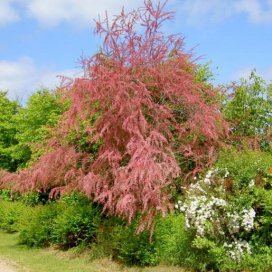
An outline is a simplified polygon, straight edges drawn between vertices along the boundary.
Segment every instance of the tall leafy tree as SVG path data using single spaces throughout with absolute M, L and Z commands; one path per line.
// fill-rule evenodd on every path
M 241 138 L 255 138 L 260 140 L 261 145 L 268 147 L 271 143 L 272 117 L 272 84 L 267 84 L 264 79 L 257 75 L 255 70 L 253 71 L 248 79 L 242 79 L 237 83 L 234 86 L 229 98 L 226 102 L 223 110 L 226 117 L 231 124 L 231 128 L 234 135 Z
M 161 30 L 163 23 L 173 17 L 173 13 L 165 11 L 165 3 L 154 4 L 148 0 L 143 7 L 128 13 L 122 12 L 111 22 L 107 17 L 101 21 L 97 21 L 96 30 L 104 39 L 102 49 L 92 57 L 83 59 L 84 76 L 73 81 L 66 81 L 63 85 L 63 96 L 70 100 L 69 110 L 63 115 L 55 134 L 48 142 L 48 153 L 41 157 L 30 169 L 22 171 L 17 175 L 2 174 L 2 185 L 12 180 L 18 190 L 38 190 L 51 191 L 52 195 L 61 192 L 75 189 L 83 191 L 95 201 L 103 205 L 105 212 L 123 217 L 130 221 L 140 212 L 142 220 L 138 230 L 152 226 L 153 218 L 159 213 L 165 214 L 172 206 L 170 202 L 170 186 L 177 178 L 184 179 L 194 175 L 214 161 L 221 138 L 225 136 L 227 128 L 220 113 L 217 97 L 217 91 L 197 77 L 198 70 L 192 59 L 191 54 L 184 52 L 182 36 L 176 35 L 166 36 Z M 84 137 L 84 145 L 79 141 Z
M 0 92 L 0 169 L 6 169 L 10 171 L 15 171 L 19 163 L 19 161 L 13 158 L 12 155 L 13 146 L 18 143 L 16 136 L 17 131 L 15 119 L 14 117 L 17 113 L 19 109 L 19 104 L 14 101 L 10 101 L 7 97 L 7 92 Z
M 4 92 L 0 92 L 0 109 L 1 113 L 0 122 L 0 168 L 8 170 L 12 172 L 23 168 L 36 159 L 47 150 L 43 150 L 43 144 L 50 135 L 50 131 L 57 123 L 62 112 L 64 111 L 65 107 L 60 101 L 57 92 L 44 89 L 42 89 L 32 95 L 25 106 L 21 106 L 16 102 L 9 100 Z
M 61 102 L 58 95 L 56 91 L 51 91 L 47 89 L 41 89 L 36 92 L 30 96 L 25 106 L 20 108 L 15 118 L 17 133 L 15 137 L 18 143 L 15 147 L 14 145 L 13 155 L 14 159 L 20 160 L 22 162 L 20 166 L 21 168 L 25 166 L 28 162 L 34 161 L 44 152 L 42 144 L 50 135 L 51 130 L 57 123 L 61 114 L 64 111 L 65 107 Z

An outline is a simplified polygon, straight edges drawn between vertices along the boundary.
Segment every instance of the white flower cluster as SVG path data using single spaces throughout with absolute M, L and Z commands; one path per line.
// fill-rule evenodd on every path
M 233 242 L 229 243 L 224 242 L 224 247 L 228 253 L 231 259 L 232 259 L 237 262 L 241 261 L 241 260 L 245 254 L 251 254 L 251 251 L 250 246 L 247 241 L 243 240 L 239 239 L 241 240 L 234 240 Z
M 254 225 L 255 212 L 253 208 L 244 209 L 241 211 L 235 211 L 236 207 L 232 207 L 231 204 L 226 201 L 226 192 L 223 185 L 224 183 L 224 179 L 230 175 L 227 169 L 223 178 L 217 176 L 218 169 L 208 171 L 206 175 L 203 179 L 199 179 L 196 183 L 191 185 L 188 191 L 188 196 L 186 202 L 182 205 L 181 200 L 174 206 L 178 211 L 182 211 L 185 215 L 186 227 L 195 231 L 197 237 L 217 237 L 222 241 L 229 241 L 224 246 L 228 251 L 231 258 L 239 261 L 245 253 L 250 254 L 250 245 L 245 241 L 238 240 L 241 232 L 249 232 L 253 229 Z
M 228 223 L 228 227 L 230 234 L 233 234 L 238 233 L 242 231 L 249 232 L 254 228 L 254 219 L 256 214 L 253 208 L 248 208 L 250 209 L 244 209 L 239 213 L 235 212 L 231 214 L 232 213 L 227 213 Z
M 228 225 L 228 229 L 231 235 L 236 234 L 234 233 L 239 233 L 240 229 L 240 217 L 238 213 L 236 212 L 232 212 L 234 213 L 227 213 L 228 223 L 227 223 Z
M 254 226 L 254 220 L 256 213 L 254 209 L 252 208 L 248 209 L 244 209 L 242 212 L 242 222 L 241 224 L 244 229 L 248 232 L 252 230 Z
M 217 216 L 219 211 L 224 209 L 226 205 L 225 200 L 218 198 L 214 197 L 208 198 L 205 196 L 198 196 L 194 197 L 190 197 L 190 203 L 182 205 L 181 210 L 185 212 L 186 228 L 192 228 L 196 229 L 196 235 L 202 237 L 211 232 L 212 230 L 210 224 L 207 224 L 207 222 L 211 222 L 215 223 L 217 220 Z

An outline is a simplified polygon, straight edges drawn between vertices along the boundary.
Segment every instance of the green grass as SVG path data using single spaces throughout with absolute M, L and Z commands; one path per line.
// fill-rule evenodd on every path
M 86 253 L 79 256 L 74 253 L 68 252 L 63 252 L 52 249 L 30 249 L 24 246 L 17 244 L 18 238 L 18 234 L 8 234 L 0 231 L 0 260 L 5 260 L 9 263 L 16 263 L 15 267 L 20 271 L 25 272 L 93 272 L 150 272 L 185 272 L 185 270 L 176 267 L 162 266 L 146 268 L 130 268 L 124 267 L 108 259 L 102 259 L 91 261 L 90 256 Z

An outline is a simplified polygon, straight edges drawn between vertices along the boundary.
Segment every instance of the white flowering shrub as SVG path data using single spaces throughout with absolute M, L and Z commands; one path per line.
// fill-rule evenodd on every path
M 247 240 L 248 234 L 254 229 L 254 220 L 256 213 L 252 206 L 244 207 L 241 205 L 236 205 L 236 199 L 231 198 L 229 193 L 225 188 L 229 173 L 227 169 L 223 171 L 219 169 L 209 170 L 204 178 L 199 178 L 195 184 L 190 185 L 185 202 L 183 204 L 180 200 L 175 206 L 176 210 L 185 213 L 186 228 L 194 232 L 196 238 L 204 238 L 214 242 L 219 246 L 223 247 L 231 259 L 238 262 L 247 254 L 251 254 L 250 246 Z M 252 188 L 252 184 L 251 183 L 248 187 L 249 192 Z
M 234 240 L 233 242 L 229 243 L 225 242 L 223 246 L 224 246 L 225 249 L 229 254 L 232 259 L 236 261 L 241 261 L 245 253 L 250 254 L 251 254 L 251 249 L 249 244 L 247 241 L 243 240 L 239 239 L 241 240 Z
M 239 149 L 229 148 L 222 151 L 214 167 L 201 176 L 195 177 L 192 185 L 183 188 L 183 193 L 174 207 L 179 216 L 184 216 L 184 223 L 178 227 L 188 233 L 181 239 L 175 238 L 177 242 L 177 250 L 170 256 L 177 256 L 177 264 L 187 267 L 191 267 L 199 271 L 219 271 L 223 272 L 236 271 L 246 271 L 257 272 L 272 271 L 272 157 L 272 153 L 245 149 L 239 145 Z

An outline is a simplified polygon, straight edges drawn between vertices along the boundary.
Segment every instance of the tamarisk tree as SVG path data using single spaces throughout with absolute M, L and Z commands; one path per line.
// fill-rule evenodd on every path
M 13 186 L 18 190 L 37 190 L 50 191 L 52 196 L 62 192 L 76 189 L 84 192 L 95 201 L 103 205 L 105 212 L 126 218 L 129 222 L 139 213 L 142 219 L 138 230 L 152 226 L 153 218 L 159 213 L 165 214 L 171 209 L 169 187 L 178 178 L 187 179 L 203 169 L 214 160 L 220 140 L 226 133 L 227 128 L 218 109 L 217 92 L 209 85 L 196 80 L 196 66 L 192 60 L 191 54 L 185 52 L 183 38 L 178 35 L 165 35 L 161 30 L 163 23 L 173 18 L 173 13 L 165 11 L 165 3 L 154 4 L 147 0 L 141 8 L 128 13 L 123 11 L 112 20 L 107 17 L 96 22 L 96 32 L 104 38 L 101 50 L 91 57 L 82 59 L 84 75 L 72 81 L 65 78 L 61 90 L 65 98 L 69 100 L 70 108 L 62 117 L 62 121 L 56 131 L 48 143 L 48 153 L 29 169 L 22 171 L 15 175 L 2 174 L 2 184 L 12 181 Z

